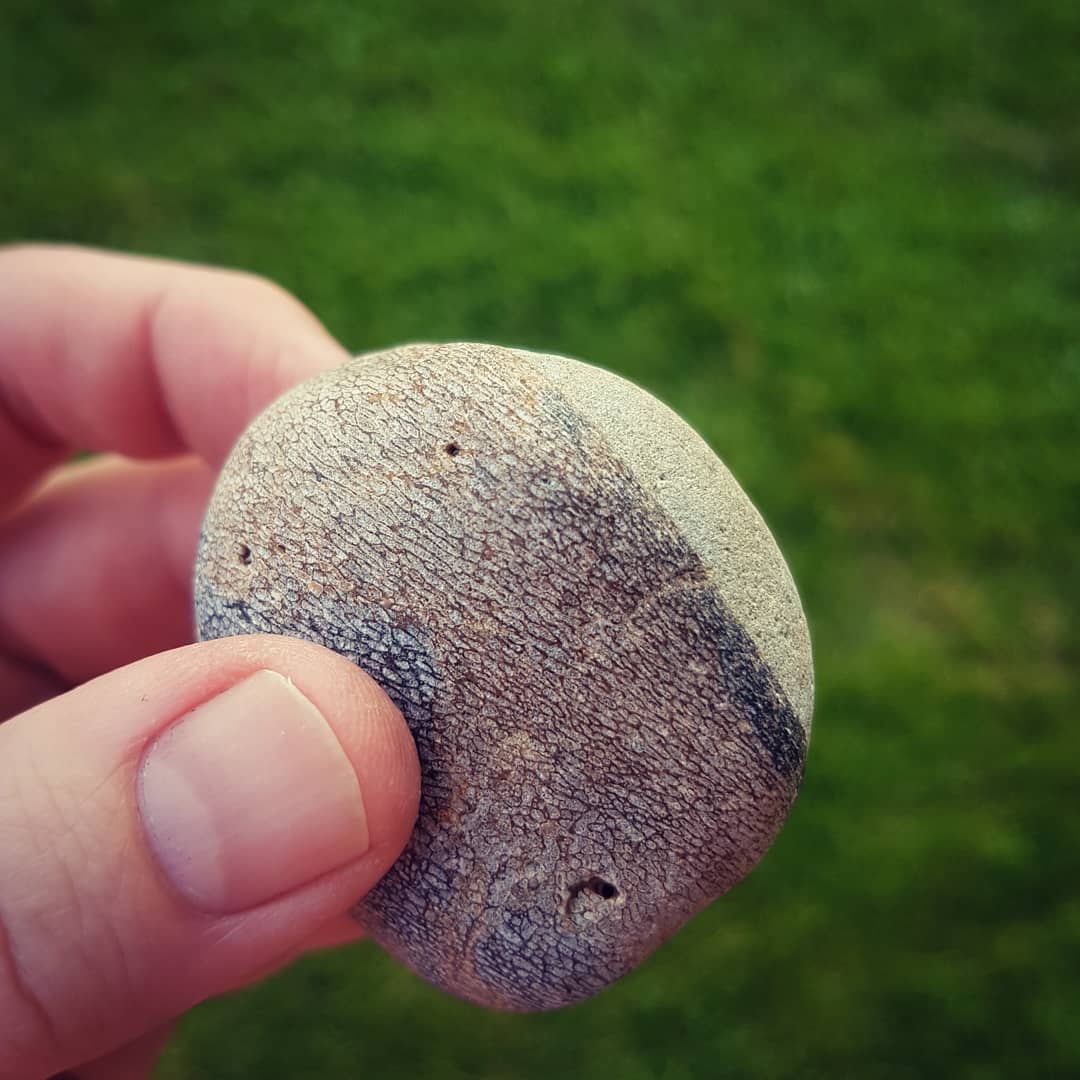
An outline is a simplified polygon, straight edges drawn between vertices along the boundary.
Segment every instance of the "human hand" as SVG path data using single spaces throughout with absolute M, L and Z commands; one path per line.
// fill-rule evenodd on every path
M 310 313 L 282 290 L 251 276 L 73 249 L 25 247 L 0 250 L 0 715 L 0 789 L 0 1078 L 31 1078 L 69 1070 L 81 1080 L 147 1076 L 173 1019 L 199 1001 L 253 981 L 308 950 L 360 936 L 344 912 L 386 872 L 408 839 L 416 815 L 419 781 L 414 744 L 397 710 L 366 674 L 324 648 L 286 638 L 256 636 L 191 644 L 190 578 L 199 526 L 217 468 L 248 420 L 289 386 L 347 357 Z M 60 464 L 79 448 L 106 455 L 78 464 Z

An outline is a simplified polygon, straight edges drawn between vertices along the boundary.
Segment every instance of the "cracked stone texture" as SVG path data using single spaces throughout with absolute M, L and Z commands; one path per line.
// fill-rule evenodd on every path
M 695 912 L 746 875 L 776 836 L 798 790 L 807 745 L 813 692 L 809 637 L 794 585 L 772 538 L 748 499 L 705 443 L 676 415 L 629 382 L 578 361 L 479 344 L 408 346 L 363 357 L 300 386 L 271 406 L 243 435 L 225 466 L 205 521 L 196 568 L 196 613 L 200 638 L 269 631 L 317 641 L 352 659 L 379 682 L 403 712 L 418 745 L 423 785 L 419 820 L 409 846 L 384 880 L 353 910 L 356 918 L 385 948 L 435 985 L 479 1004 L 514 1010 L 552 1009 L 589 996 L 624 974 Z

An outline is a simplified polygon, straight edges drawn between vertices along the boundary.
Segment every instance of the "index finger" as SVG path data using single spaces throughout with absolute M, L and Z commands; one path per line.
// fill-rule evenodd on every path
M 343 361 L 348 355 L 299 301 L 269 281 L 250 274 L 76 248 L 23 246 L 0 249 L 0 459 L 7 464 L 0 477 L 0 505 L 12 499 L 50 465 L 73 450 L 112 451 L 134 457 L 153 458 L 191 451 L 218 466 L 248 422 L 280 393 L 307 377 Z

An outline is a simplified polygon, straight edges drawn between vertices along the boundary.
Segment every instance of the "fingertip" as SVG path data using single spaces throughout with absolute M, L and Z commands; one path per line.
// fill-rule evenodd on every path
M 358 899 L 386 872 L 405 846 L 415 821 L 419 795 L 419 767 L 413 739 L 398 709 L 370 677 L 343 658 L 317 645 L 288 638 L 259 637 L 240 644 L 241 660 L 223 686 L 151 741 L 140 765 L 139 803 L 144 826 L 159 862 L 176 891 L 196 909 L 221 915 L 252 909 L 353 864 Z M 202 651 L 227 655 L 235 638 L 203 643 Z

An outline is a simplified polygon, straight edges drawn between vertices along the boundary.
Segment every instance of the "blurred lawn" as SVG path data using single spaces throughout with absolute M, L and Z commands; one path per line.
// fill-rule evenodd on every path
M 411 339 L 481 339 L 565 352 L 610 366 L 654 389 L 703 431 L 765 513 L 791 562 L 812 623 L 820 688 L 804 795 L 762 868 L 621 984 L 592 1003 L 560 1014 L 518 1018 L 484 1013 L 437 994 L 368 947 L 306 962 L 258 989 L 199 1008 L 182 1026 L 160 1076 L 255 1077 L 805 1077 L 1046 1076 L 1080 1072 L 1080 725 L 1076 724 L 1080 579 L 1080 6 L 1067 0 L 893 5 L 862 0 L 507 4 L 459 2 L 144 5 L 133 0 L 6 0 L 0 17 L 0 237 L 65 239 L 247 267 L 278 279 L 301 297 L 357 351 Z

